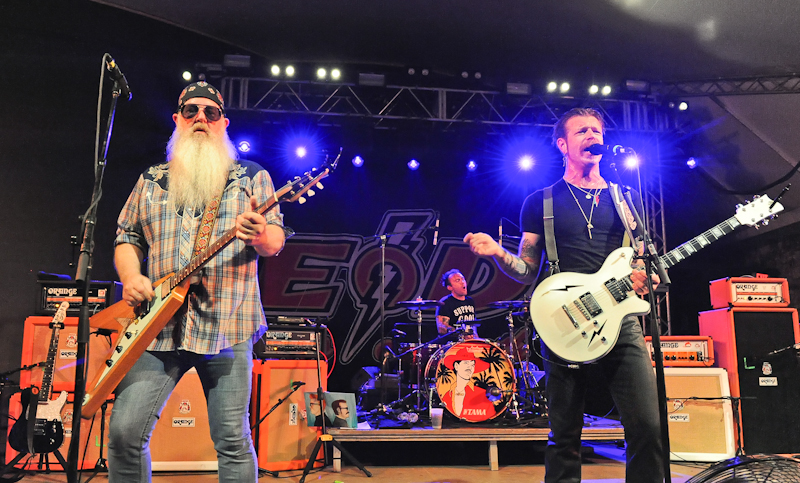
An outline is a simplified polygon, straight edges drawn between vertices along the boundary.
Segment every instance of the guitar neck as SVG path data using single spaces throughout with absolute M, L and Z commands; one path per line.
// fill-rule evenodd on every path
M 669 268 L 721 238 L 731 233 L 741 225 L 735 216 L 730 218 L 679 246 L 659 258 L 666 269 Z
M 60 326 L 58 322 L 53 322 L 53 326 L 50 344 L 47 357 L 42 376 L 41 388 L 37 399 L 41 402 L 49 401 L 52 388 L 52 382 L 55 359 L 55 357 L 58 347 Z

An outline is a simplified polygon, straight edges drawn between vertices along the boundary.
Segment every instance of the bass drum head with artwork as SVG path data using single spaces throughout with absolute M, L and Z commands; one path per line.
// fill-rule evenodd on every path
M 428 362 L 425 373 L 431 386 L 434 386 L 442 405 L 452 414 L 462 420 L 470 422 L 480 422 L 494 419 L 505 411 L 516 388 L 516 380 L 512 364 L 505 352 L 493 342 L 477 339 L 473 339 L 442 347 L 431 358 Z

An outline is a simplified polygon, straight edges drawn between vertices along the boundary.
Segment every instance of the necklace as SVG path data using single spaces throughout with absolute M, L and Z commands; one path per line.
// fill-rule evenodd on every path
M 573 190 L 571 184 L 567 182 L 566 184 L 581 212 L 587 224 L 587 229 L 589 238 L 592 239 L 592 234 L 591 230 L 594 228 L 591 222 L 592 221 L 594 208 L 599 204 L 599 195 L 603 188 L 599 188 L 592 192 L 588 192 L 579 187 L 575 187 L 587 194 L 586 198 L 590 199 L 594 198 L 592 202 L 589 216 L 587 217 L 583 208 Z

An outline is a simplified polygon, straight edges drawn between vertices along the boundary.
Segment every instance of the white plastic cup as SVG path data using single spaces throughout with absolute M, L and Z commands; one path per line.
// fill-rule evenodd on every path
M 433 429 L 442 429 L 443 412 L 443 408 L 430 408 L 430 412 L 432 424 Z

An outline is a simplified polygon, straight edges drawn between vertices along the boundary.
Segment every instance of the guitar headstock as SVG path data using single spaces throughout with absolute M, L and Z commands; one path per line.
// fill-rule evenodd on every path
M 277 191 L 276 194 L 280 201 L 285 201 L 292 202 L 297 201 L 301 204 L 305 203 L 307 199 L 303 195 L 310 197 L 316 194 L 312 188 L 324 189 L 321 180 L 329 175 L 336 167 L 342 152 L 341 147 L 338 154 L 332 162 L 327 158 L 320 168 L 315 168 L 301 175 L 296 177 L 279 190 L 280 196 Z
M 767 195 L 757 196 L 751 201 L 744 205 L 737 205 L 735 217 L 742 225 L 757 226 L 761 223 L 765 225 L 780 212 L 785 209 L 779 202 L 771 200 Z
M 58 309 L 51 322 L 51 328 L 53 324 L 63 324 L 66 317 L 66 313 L 69 306 L 69 302 L 63 301 L 60 305 Z

